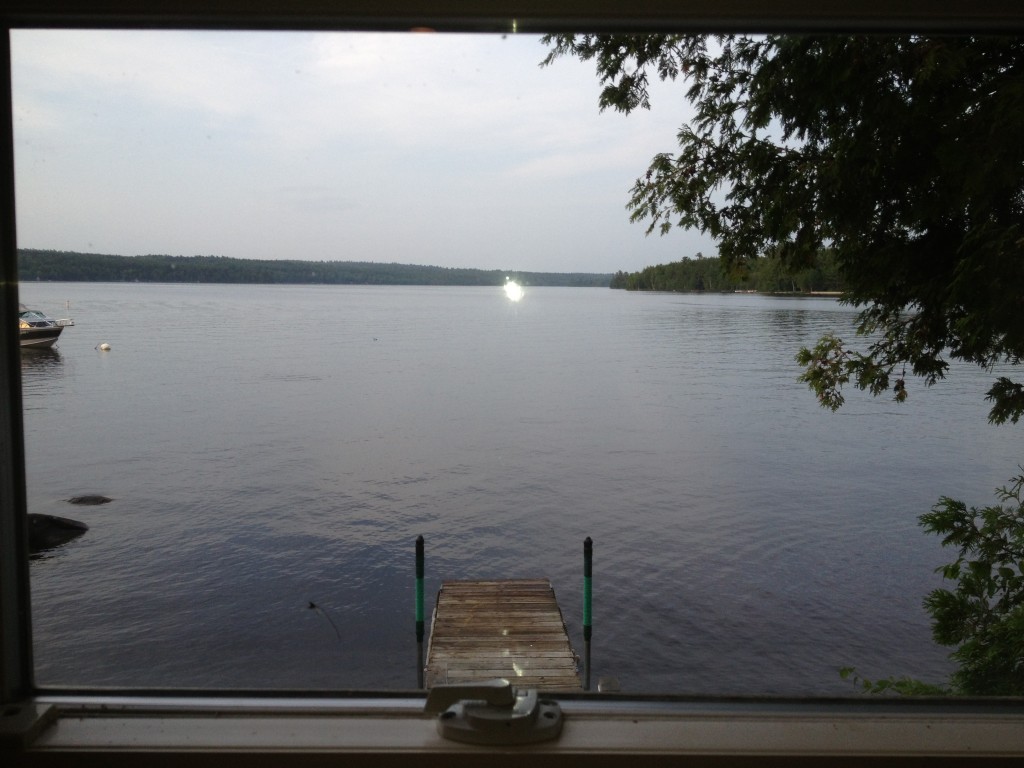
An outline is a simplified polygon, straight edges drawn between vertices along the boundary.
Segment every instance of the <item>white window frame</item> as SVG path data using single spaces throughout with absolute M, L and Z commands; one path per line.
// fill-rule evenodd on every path
M 5 765 L 144 765 L 176 763 L 187 756 L 191 763 L 338 765 L 341 759 L 380 766 L 437 760 L 452 764 L 651 765 L 686 761 L 686 765 L 841 764 L 1020 764 L 1024 754 L 1024 700 L 742 699 L 577 695 L 558 697 L 566 718 L 559 740 L 529 747 L 475 747 L 442 740 L 418 693 L 323 697 L 310 694 L 285 696 L 132 691 L 117 694 L 39 690 L 33 681 L 19 344 L 13 322 L 0 324 L 0 391 L 4 404 L 0 425 L 0 761 Z M 1024 33 L 1024 3 L 1015 0 L 782 0 L 769 4 L 751 0 L 297 0 L 152 0 L 4 0 L 0 129 L 0 317 L 13 318 L 18 303 L 11 101 L 9 29 L 22 27 L 385 30 L 423 28 L 503 32 L 670 30 L 683 31 L 915 31 Z

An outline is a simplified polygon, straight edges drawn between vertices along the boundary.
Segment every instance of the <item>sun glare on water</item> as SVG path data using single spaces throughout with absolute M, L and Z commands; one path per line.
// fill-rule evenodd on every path
M 523 298 L 524 294 L 523 288 L 517 283 L 508 279 L 504 286 L 504 290 L 508 299 L 514 302 L 518 302 Z

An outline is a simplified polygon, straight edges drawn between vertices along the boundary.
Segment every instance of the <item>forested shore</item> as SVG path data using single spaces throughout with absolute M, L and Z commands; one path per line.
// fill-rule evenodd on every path
M 560 273 L 489 270 L 390 263 L 343 261 L 260 260 L 212 256 L 139 255 L 130 256 L 33 249 L 18 249 L 20 281 L 282 284 L 501 286 L 510 278 L 526 286 L 607 287 L 630 290 L 684 292 L 698 291 L 719 292 L 752 291 L 770 293 L 801 293 L 841 291 L 843 287 L 834 261 L 826 251 L 814 266 L 793 274 L 786 273 L 776 259 L 764 258 L 752 261 L 743 273 L 728 273 L 718 258 L 700 256 L 648 267 L 634 273 Z
M 275 284 L 501 286 L 510 278 L 524 285 L 574 287 L 608 287 L 612 274 L 588 273 L 549 273 L 458 268 L 375 262 L 275 260 L 238 259 L 220 256 L 188 256 L 150 255 L 128 256 L 31 249 L 19 249 L 19 280 L 24 281 L 208 283 Z
M 793 273 L 787 272 L 777 258 L 761 258 L 747 262 L 742 271 L 728 272 L 717 257 L 706 258 L 699 255 L 695 258 L 647 267 L 641 271 L 630 273 L 620 271 L 612 276 L 610 287 L 630 290 L 684 292 L 698 291 L 721 292 L 750 291 L 768 293 L 813 293 L 838 292 L 844 289 L 835 260 L 828 251 L 822 251 L 813 266 Z

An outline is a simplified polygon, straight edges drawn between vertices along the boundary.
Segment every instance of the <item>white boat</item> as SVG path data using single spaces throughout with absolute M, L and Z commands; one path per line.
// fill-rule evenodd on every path
M 19 309 L 19 324 L 20 346 L 24 348 L 48 348 L 54 345 L 64 328 L 74 324 L 74 320 L 66 319 L 55 320 L 39 310 L 30 309 L 21 303 Z

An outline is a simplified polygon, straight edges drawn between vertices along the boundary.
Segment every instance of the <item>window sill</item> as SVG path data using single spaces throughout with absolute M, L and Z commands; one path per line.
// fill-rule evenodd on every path
M 361 764 L 407 763 L 411 758 L 476 763 L 486 754 L 489 766 L 520 765 L 528 753 L 531 765 L 650 765 L 685 757 L 691 765 L 794 763 L 809 765 L 919 763 L 950 765 L 1020 763 L 1024 755 L 1024 705 L 1020 702 L 969 703 L 866 701 L 837 702 L 612 700 L 583 696 L 560 699 L 566 722 L 559 740 L 542 744 L 514 747 L 482 747 L 446 741 L 437 734 L 434 719 L 422 713 L 422 697 L 346 699 L 139 698 L 137 697 L 40 697 L 37 702 L 56 705 L 57 717 L 17 759 L 22 765 L 154 765 L 154 758 L 175 762 L 183 756 L 214 761 L 231 758 L 232 764 L 318 764 L 344 757 L 359 758 Z

